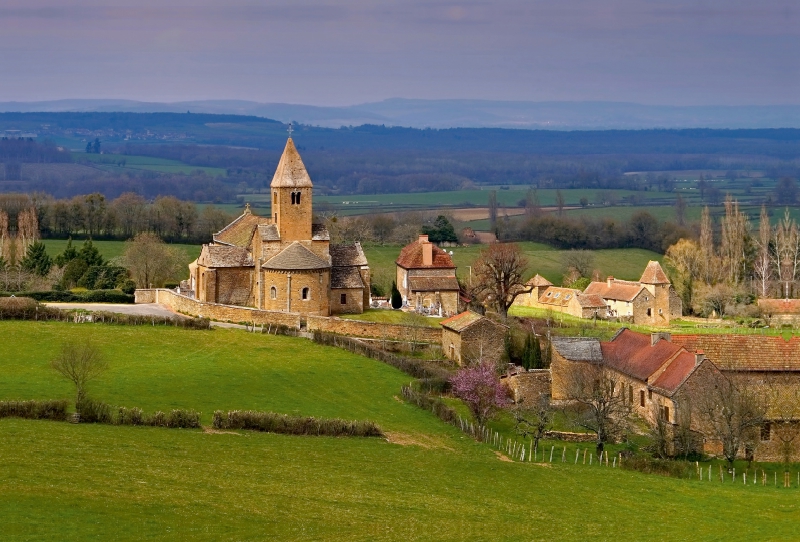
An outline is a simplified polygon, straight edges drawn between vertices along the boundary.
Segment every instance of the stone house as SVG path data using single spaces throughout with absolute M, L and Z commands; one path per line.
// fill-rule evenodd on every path
M 784 325 L 797 326 L 800 322 L 800 299 L 781 299 L 761 298 L 756 302 L 763 315 L 771 325 Z
M 325 225 L 312 223 L 312 181 L 291 138 L 289 138 L 271 183 L 271 216 L 263 217 L 254 215 L 247 206 L 243 214 L 213 236 L 213 242 L 203 246 L 197 260 L 190 265 L 190 290 L 198 301 L 324 316 L 346 313 L 359 313 L 369 306 L 370 282 L 370 268 L 360 244 L 332 246 Z
M 682 314 L 682 301 L 675 291 L 659 263 L 650 260 L 639 281 L 625 281 L 609 276 L 605 282 L 591 282 L 583 293 L 601 297 L 605 302 L 608 308 L 608 316 L 629 319 L 632 323 L 656 326 L 669 325 L 671 319 L 680 318 Z
M 698 334 L 694 335 L 672 335 L 672 342 L 687 349 L 702 350 L 712 359 L 722 374 L 734 380 L 738 385 L 750 387 L 768 406 L 766 421 L 760 432 L 760 442 L 755 452 L 755 459 L 767 461 L 783 461 L 782 442 L 789 442 L 793 461 L 800 461 L 800 337 L 792 336 L 788 341 L 779 336 Z
M 553 286 L 533 286 L 533 292 L 541 291 L 537 298 L 529 297 L 525 292 L 515 299 L 515 304 L 532 307 L 552 310 L 556 312 L 569 314 L 579 318 L 604 318 L 608 315 L 606 303 L 599 295 L 587 294 L 577 289 Z
M 620 389 L 624 400 L 628 401 L 634 413 L 654 425 L 657 416 L 674 426 L 680 423 L 683 415 L 687 415 L 691 430 L 701 434 L 705 431 L 702 421 L 691 409 L 692 402 L 696 401 L 697 394 L 701 393 L 709 375 L 718 374 L 720 370 L 702 352 L 690 350 L 672 342 L 669 333 L 642 334 L 623 328 L 609 341 L 601 341 L 595 338 L 572 338 L 552 337 L 552 396 L 554 401 L 566 401 L 571 397 L 568 390 L 573 371 L 578 370 L 580 364 L 595 364 L 610 372 Z M 707 438 L 704 445 L 709 452 L 717 445 Z
M 396 285 L 403 298 L 404 304 L 419 310 L 423 309 L 441 316 L 449 316 L 457 313 L 459 309 L 459 286 L 456 276 L 456 267 L 448 253 L 428 240 L 428 235 L 420 235 L 418 239 L 403 248 L 396 262 Z
M 498 361 L 502 355 L 504 347 L 504 337 L 509 327 L 471 311 L 465 311 L 440 322 L 442 329 L 442 350 L 445 356 L 459 364 L 481 360 Z

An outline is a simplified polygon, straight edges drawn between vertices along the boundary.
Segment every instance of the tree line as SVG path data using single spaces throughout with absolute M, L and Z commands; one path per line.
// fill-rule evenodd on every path
M 0 194 L 0 210 L 20 207 L 19 198 L 25 199 L 29 207 L 35 209 L 40 235 L 45 238 L 89 237 L 96 239 L 129 239 L 140 233 L 151 232 L 170 242 L 200 243 L 209 242 L 213 234 L 221 229 L 233 219 L 231 215 L 213 206 L 199 206 L 193 202 L 180 200 L 172 196 L 162 196 L 150 201 L 135 193 L 125 193 L 112 200 L 107 199 L 102 193 L 97 192 L 65 199 L 57 199 L 47 194 L 37 193 L 32 195 Z

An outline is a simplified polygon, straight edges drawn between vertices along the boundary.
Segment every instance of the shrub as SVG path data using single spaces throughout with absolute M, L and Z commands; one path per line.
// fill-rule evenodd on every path
M 331 436 L 376 437 L 384 436 L 382 430 L 372 421 L 355 421 L 336 419 L 321 419 L 310 417 L 292 416 L 270 412 L 246 411 L 230 411 L 226 413 L 219 411 L 214 411 L 212 426 L 218 429 L 241 429 L 295 435 Z
M 143 411 L 139 408 L 134 407 L 134 408 L 119 407 L 117 417 L 115 423 L 119 425 L 144 425 L 144 418 Z
M 0 401 L 0 418 L 7 417 L 15 417 L 31 419 L 42 419 L 64 421 L 67 417 L 67 408 L 68 402 L 65 400 L 46 400 L 38 401 L 34 400 L 24 401 L 12 401 Z
M 79 415 L 79 421 L 82 423 L 93 423 L 112 424 L 114 420 L 111 406 L 105 403 L 87 398 L 84 398 L 76 404 L 76 410 Z
M 409 386 L 402 386 L 401 393 L 406 400 L 423 409 L 431 412 L 446 423 L 453 425 L 457 425 L 459 419 L 459 415 L 454 409 L 450 407 L 439 398 L 435 397 L 416 391 Z

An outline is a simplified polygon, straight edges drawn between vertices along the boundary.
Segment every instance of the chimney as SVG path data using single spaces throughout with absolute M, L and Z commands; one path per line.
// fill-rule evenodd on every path
M 613 280 L 614 282 L 614 277 L 612 276 L 608 276 L 607 279 L 607 286 L 610 288 L 612 285 Z
M 703 351 L 698 349 L 695 353 L 695 364 L 699 364 L 705 359 L 705 355 Z
M 667 332 L 651 332 L 651 346 L 654 346 L 659 340 L 663 339 L 668 342 L 671 342 L 671 334 Z
M 418 242 L 421 244 L 424 244 L 429 242 L 428 239 L 428 235 L 426 234 L 421 234 L 420 233 Z
M 426 240 L 422 244 L 422 250 L 423 262 L 422 262 L 424 266 L 432 266 L 433 252 L 432 247 L 433 249 L 433 244 L 427 241 L 427 236 L 424 236 Z

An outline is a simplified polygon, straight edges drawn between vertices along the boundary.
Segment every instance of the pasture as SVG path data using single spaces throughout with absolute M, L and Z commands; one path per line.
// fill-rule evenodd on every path
M 174 174 L 179 173 L 188 174 L 199 170 L 211 176 L 227 176 L 227 170 L 223 168 L 193 166 L 177 160 L 135 155 L 107 154 L 99 154 L 72 152 L 73 161 L 87 163 L 96 168 L 105 171 L 120 173 L 127 171 L 149 171 Z
M 93 337 L 108 354 L 111 368 L 89 391 L 98 399 L 150 409 L 184 406 L 202 409 L 205 423 L 212 408 L 259 408 L 291 413 L 373 419 L 390 434 L 389 440 L 290 436 L 254 433 L 88 425 L 9 419 L 0 420 L 0 509 L 5 539 L 78 540 L 90 539 L 261 540 L 268 538 L 366 540 L 658 539 L 663 538 L 705 540 L 791 539 L 800 517 L 796 488 L 790 490 L 667 478 L 602 467 L 556 462 L 546 465 L 501 461 L 491 449 L 397 398 L 400 386 L 410 378 L 381 363 L 295 338 L 254 335 L 235 330 L 192 331 L 163 328 L 99 326 L 61 323 L 0 322 L 0 331 L 16 339 L 0 346 L 0 398 L 71 397 L 73 391 L 48 369 L 46 362 L 65 337 Z

